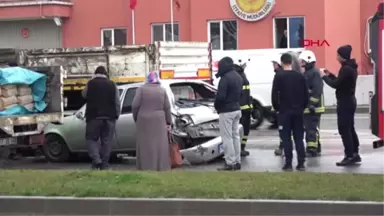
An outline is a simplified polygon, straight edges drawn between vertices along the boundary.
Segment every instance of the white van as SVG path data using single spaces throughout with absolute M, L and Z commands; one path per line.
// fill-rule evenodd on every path
M 253 103 L 254 109 L 252 115 L 251 129 L 256 129 L 262 124 L 264 119 L 266 119 L 273 124 L 276 120 L 271 111 L 271 91 L 273 79 L 275 74 L 272 62 L 271 62 L 274 57 L 289 51 L 296 52 L 300 52 L 305 49 L 300 48 L 298 49 L 262 49 L 242 50 L 212 51 L 214 85 L 217 86 L 218 80 L 215 76 L 218 70 L 217 65 L 220 59 L 227 56 L 232 58 L 236 64 L 241 63 L 241 64 L 246 63 L 247 65 L 245 72 L 250 83 L 251 96 L 253 97 Z

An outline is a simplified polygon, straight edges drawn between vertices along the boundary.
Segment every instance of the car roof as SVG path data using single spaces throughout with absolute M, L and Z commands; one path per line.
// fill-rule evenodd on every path
M 166 86 L 168 85 L 186 82 L 195 83 L 203 83 L 203 81 L 199 80 L 188 80 L 170 79 L 168 80 L 160 80 L 162 86 Z M 146 83 L 144 82 L 137 82 L 139 83 L 134 83 L 119 85 L 118 88 L 121 89 L 125 89 L 135 87 L 139 87 Z

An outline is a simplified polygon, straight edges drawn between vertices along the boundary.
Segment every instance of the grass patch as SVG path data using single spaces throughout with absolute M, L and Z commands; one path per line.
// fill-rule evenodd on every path
M 161 172 L 125 172 L 111 171 L 107 172 L 77 171 L 41 171 L 19 170 L 1 170 L 0 175 L 0 195 L 50 196 L 102 197 L 140 197 L 214 198 L 275 199 L 327 200 L 372 201 L 384 201 L 383 189 L 384 181 L 382 175 L 338 174 L 312 173 L 262 173 L 232 172 L 191 172 L 183 171 Z

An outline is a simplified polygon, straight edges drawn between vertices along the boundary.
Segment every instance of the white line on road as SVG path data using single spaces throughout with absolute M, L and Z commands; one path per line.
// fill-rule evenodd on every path
M 336 115 L 334 116 L 324 115 L 326 116 L 321 116 L 321 119 L 328 120 L 337 120 L 337 116 Z M 355 116 L 354 120 L 355 119 L 362 120 L 369 120 L 370 118 L 368 115 L 366 116 Z

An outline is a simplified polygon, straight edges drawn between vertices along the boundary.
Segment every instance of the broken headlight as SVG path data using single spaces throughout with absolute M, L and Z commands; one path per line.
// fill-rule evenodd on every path
M 175 121 L 176 127 L 180 128 L 188 126 L 193 124 L 193 122 L 192 118 L 188 115 L 182 115 L 175 118 L 177 119 Z

